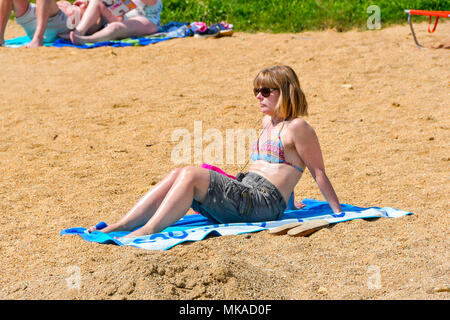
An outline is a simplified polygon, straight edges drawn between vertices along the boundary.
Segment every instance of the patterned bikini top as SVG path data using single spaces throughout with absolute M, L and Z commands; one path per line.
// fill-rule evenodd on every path
M 259 137 L 253 145 L 251 151 L 251 159 L 254 161 L 258 160 L 262 160 L 271 163 L 284 163 L 289 165 L 295 168 L 301 172 L 299 173 L 303 173 L 303 169 L 300 167 L 295 165 L 285 160 L 284 149 L 281 139 L 281 132 L 284 126 L 284 121 L 278 133 L 278 139 L 272 139 L 270 138 L 266 140 L 260 148 L 259 145 Z

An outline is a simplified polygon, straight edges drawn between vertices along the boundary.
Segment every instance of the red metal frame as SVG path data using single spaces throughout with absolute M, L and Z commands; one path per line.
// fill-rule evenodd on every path
M 413 37 L 416 44 L 419 48 L 423 48 L 422 47 L 418 42 L 412 25 L 412 18 L 411 20 L 412 15 L 420 15 L 429 16 L 429 20 L 428 31 L 429 33 L 433 33 L 436 29 L 439 19 L 440 18 L 450 18 L 450 11 L 439 11 L 417 10 L 411 9 L 409 10 L 405 10 L 405 13 L 408 13 L 408 22 L 410 26 Z M 436 17 L 433 29 L 430 29 L 432 18 L 433 16 Z

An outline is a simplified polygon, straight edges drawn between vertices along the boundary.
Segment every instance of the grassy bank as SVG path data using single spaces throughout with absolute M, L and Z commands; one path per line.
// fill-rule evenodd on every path
M 163 0 L 164 9 L 162 15 L 162 22 L 175 21 L 182 21 L 186 22 L 199 21 L 214 23 L 224 20 L 234 25 L 236 30 L 245 31 L 284 32 L 297 32 L 307 30 L 334 28 L 338 30 L 347 30 L 354 27 L 362 29 L 367 29 L 367 20 L 374 12 L 367 13 L 367 8 L 372 5 L 377 5 L 380 9 L 380 17 L 381 27 L 397 23 L 404 23 L 408 20 L 404 11 L 406 9 L 439 10 L 450 10 L 450 0 L 333 0 L 199 0 Z M 419 21 L 420 17 L 414 17 L 415 21 Z
M 162 12 L 162 24 L 171 21 L 187 22 L 202 21 L 210 24 L 225 21 L 233 24 L 236 30 L 250 32 L 260 31 L 265 32 L 298 32 L 308 30 L 317 30 L 335 28 L 341 32 L 352 28 L 367 29 L 367 20 L 376 12 L 372 11 L 367 12 L 368 6 L 375 5 L 380 8 L 380 17 L 381 27 L 399 23 L 407 23 L 407 15 L 403 10 L 408 9 L 435 10 L 450 11 L 450 0 L 162 0 L 164 8 Z M 415 16 L 413 21 L 421 21 L 429 17 Z

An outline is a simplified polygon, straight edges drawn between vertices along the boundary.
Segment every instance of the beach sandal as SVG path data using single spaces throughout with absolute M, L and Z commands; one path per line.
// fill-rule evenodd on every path
M 221 37 L 226 36 L 232 36 L 233 32 L 234 34 L 233 25 L 229 24 L 225 22 L 221 22 L 216 24 L 215 24 L 210 27 L 215 27 L 219 28 L 219 35 L 217 35 Z
M 288 223 L 284 225 L 280 226 L 274 228 L 269 230 L 270 235 L 271 234 L 280 235 L 286 234 L 289 230 L 290 229 L 294 228 L 303 224 L 303 222 L 291 222 L 293 223 Z
M 307 221 L 298 226 L 291 229 L 287 232 L 288 235 L 293 236 L 306 236 L 311 234 L 316 231 L 329 225 L 330 224 L 328 221 L 324 220 L 320 219 L 322 220 L 315 220 Z
M 213 25 L 206 29 L 206 31 L 202 32 L 196 32 L 194 35 L 195 38 L 204 38 L 215 37 L 219 35 L 220 34 L 220 30 L 218 26 L 217 25 Z

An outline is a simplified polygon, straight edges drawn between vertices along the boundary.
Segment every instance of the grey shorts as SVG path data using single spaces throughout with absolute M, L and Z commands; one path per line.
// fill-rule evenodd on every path
M 278 190 L 273 184 L 263 177 L 251 172 L 246 173 L 241 182 L 214 171 L 210 171 L 210 182 L 206 198 L 202 204 L 194 200 L 191 207 L 204 216 L 218 223 L 256 222 L 280 220 L 286 207 L 286 202 Z
M 70 31 L 67 25 L 67 16 L 63 11 L 59 10 L 58 14 L 54 16 L 49 18 L 46 30 L 44 36 L 44 42 L 54 42 L 58 37 L 58 33 L 64 33 Z M 30 2 L 27 12 L 23 15 L 16 18 L 17 23 L 21 25 L 27 34 L 28 38 L 33 38 L 34 33 L 36 29 L 36 5 L 31 3 Z

